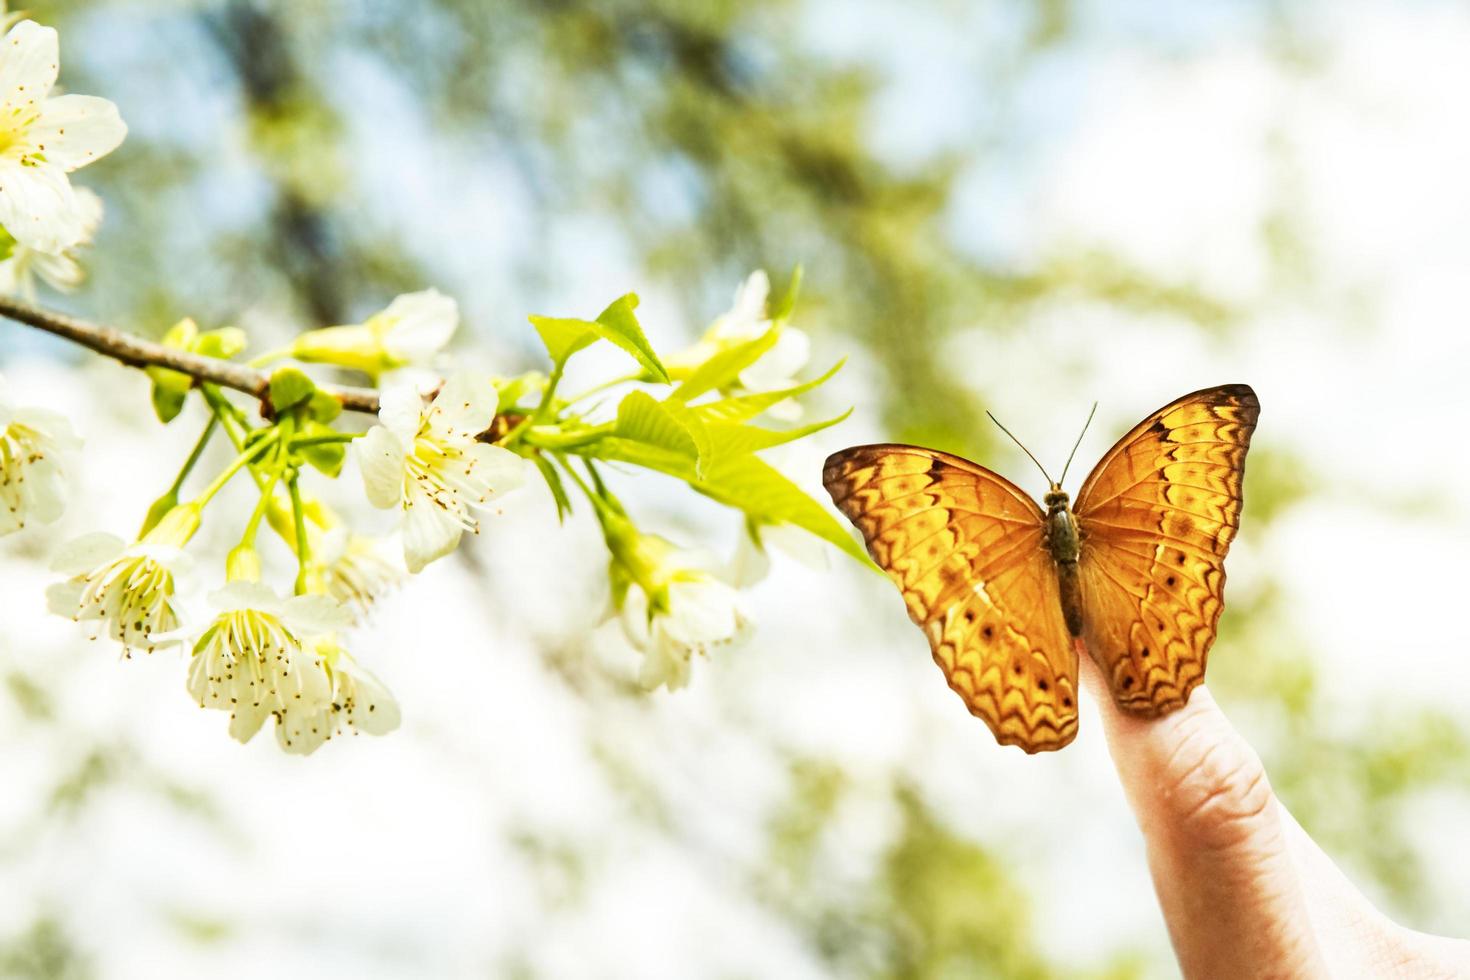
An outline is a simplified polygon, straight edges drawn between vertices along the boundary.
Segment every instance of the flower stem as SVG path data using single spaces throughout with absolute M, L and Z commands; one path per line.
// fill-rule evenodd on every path
M 215 415 L 211 415 L 203 431 L 170 487 L 169 494 L 177 497 L 187 477 L 197 463 L 215 430 L 218 420 Z
M 222 472 L 205 489 L 194 501 L 202 509 L 239 470 L 249 464 L 279 440 L 280 436 L 279 432 L 272 432 L 265 435 L 253 446 L 244 451 Z
M 294 594 L 301 595 L 307 593 L 307 574 L 311 559 L 305 521 L 305 513 L 298 481 L 299 471 L 293 467 L 286 478 L 291 501 L 298 562 L 298 570 L 294 586 Z
M 292 450 L 317 445 L 337 443 L 348 443 L 360 437 L 366 433 L 334 433 L 313 436 L 293 438 L 290 443 Z
M 258 501 L 241 537 L 241 544 L 253 547 L 255 542 L 259 525 L 273 500 L 276 485 L 280 478 L 285 465 L 287 455 L 284 442 L 279 442 L 276 465 L 272 467 L 269 475 L 264 478 L 264 482 L 258 483 L 260 492 Z
M 584 427 L 570 431 L 559 431 L 553 426 L 535 426 L 524 432 L 521 438 L 526 444 L 539 448 L 554 450 L 562 450 L 575 449 L 595 442 L 612 433 L 616 427 L 615 421 L 594 426 Z
M 577 404 L 596 394 L 625 383 L 637 382 L 645 376 L 640 373 L 633 373 L 623 376 L 614 378 L 591 387 L 567 401 L 568 406 Z

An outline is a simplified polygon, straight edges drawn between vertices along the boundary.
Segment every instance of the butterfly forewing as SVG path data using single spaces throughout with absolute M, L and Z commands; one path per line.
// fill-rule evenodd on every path
M 1062 617 L 1056 570 L 1044 543 L 1043 513 L 1032 500 L 1005 479 L 961 458 L 919 447 L 889 444 L 855 447 L 830 456 L 824 470 L 824 484 L 838 507 L 862 532 L 873 560 L 892 578 L 902 593 L 911 618 L 925 630 L 938 665 L 971 712 L 985 721 L 1000 743 L 1019 745 L 1028 752 L 1061 748 L 1072 740 L 1077 730 L 1076 652 Z
M 1228 385 L 1188 394 L 1143 420 L 1105 455 L 1079 491 L 1075 509 L 1082 540 L 1080 566 L 1084 611 L 1084 636 L 1089 652 L 1108 675 L 1117 704 L 1131 713 L 1152 718 L 1181 706 L 1204 677 L 1206 660 L 1223 606 L 1224 559 L 1239 526 L 1245 458 L 1259 413 L 1259 402 L 1249 385 Z

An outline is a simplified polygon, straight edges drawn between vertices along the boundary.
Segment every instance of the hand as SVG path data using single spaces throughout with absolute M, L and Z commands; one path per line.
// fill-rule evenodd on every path
M 1274 796 L 1259 757 L 1230 724 L 1203 685 L 1194 691 L 1188 706 L 1158 720 L 1143 721 L 1118 712 L 1098 667 L 1082 656 L 1083 683 L 1101 705 L 1109 748 L 1128 800 L 1145 839 L 1151 874 L 1180 968 L 1186 978 L 1409 977 L 1470 977 L 1470 941 L 1435 937 L 1401 927 L 1382 916 L 1345 877 Z

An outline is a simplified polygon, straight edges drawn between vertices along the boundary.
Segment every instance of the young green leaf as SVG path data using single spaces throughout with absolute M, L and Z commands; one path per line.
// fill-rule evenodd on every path
M 152 382 L 151 399 L 156 416 L 165 424 L 171 421 L 180 414 L 193 381 L 188 375 L 168 369 L 155 366 L 145 367 L 145 372 Z
M 644 443 L 695 460 L 699 455 L 698 444 L 688 428 L 663 404 L 644 391 L 636 390 L 626 395 L 619 405 L 614 432 L 616 436 L 626 440 Z
M 872 564 L 856 538 L 817 501 L 768 464 L 753 455 L 718 458 L 712 462 L 706 479 L 690 484 L 698 491 L 720 502 L 741 510 L 758 522 L 768 524 L 789 523 L 829 542 L 864 564 Z
M 792 524 L 834 544 L 848 554 L 865 564 L 869 563 L 861 545 L 823 506 L 768 464 L 753 455 L 718 457 L 709 461 L 705 474 L 699 472 L 696 456 L 689 452 L 689 442 L 682 443 L 683 449 L 617 436 L 610 436 L 578 451 L 600 459 L 629 463 L 664 473 L 685 481 L 695 490 L 723 504 L 742 511 L 756 522 Z
M 271 404 L 279 414 L 297 405 L 308 401 L 317 390 L 310 377 L 296 367 L 283 367 L 272 372 L 269 383 L 269 396 Z
M 572 512 L 572 506 L 561 479 L 560 475 L 545 456 L 538 453 L 531 457 L 533 461 L 545 480 L 552 495 L 556 506 L 559 523 L 564 521 L 566 516 Z
M 707 423 L 718 421 L 725 422 L 743 422 L 755 417 L 781 401 L 802 395 L 822 385 L 839 371 L 846 361 L 840 361 L 820 377 L 789 388 L 773 391 L 729 397 L 695 406 L 691 410 Z
M 630 292 L 612 303 L 597 316 L 597 324 L 603 328 L 602 336 L 626 350 L 645 368 L 654 382 L 669 383 L 669 376 L 643 332 L 634 312 L 639 302 L 637 295 Z
M 343 442 L 324 442 L 300 446 L 297 451 L 307 463 L 326 475 L 335 478 L 339 475 L 345 458 L 347 444 Z M 301 435 L 306 437 L 330 435 L 334 432 L 331 428 L 316 422 L 308 422 L 301 428 Z
M 539 334 L 553 364 L 562 364 L 574 354 L 597 340 L 599 335 L 589 321 L 577 319 L 544 317 L 534 314 L 527 317 Z
M 732 346 L 713 355 L 695 370 L 670 396 L 671 400 L 687 403 L 709 391 L 720 389 L 735 383 L 741 373 L 774 346 L 779 336 L 779 329 L 772 328 L 756 338 Z
M 718 420 L 704 424 L 703 428 L 712 447 L 709 455 L 730 456 L 753 453 L 797 440 L 841 422 L 851 415 L 852 408 L 840 415 L 832 418 L 789 429 L 774 430 L 733 422 Z
M 779 298 L 770 303 L 769 314 L 771 320 L 778 323 L 787 320 L 793 311 L 799 295 L 803 277 L 803 267 L 798 263 L 793 269 L 791 277 L 786 289 Z
M 616 300 L 600 313 L 595 321 L 566 318 L 553 318 L 533 315 L 528 318 L 541 337 L 553 364 L 562 364 L 575 353 L 600 339 L 607 340 L 629 353 L 644 369 L 651 381 L 669 383 L 669 377 L 643 332 L 634 312 L 639 300 L 636 295 L 630 293 Z

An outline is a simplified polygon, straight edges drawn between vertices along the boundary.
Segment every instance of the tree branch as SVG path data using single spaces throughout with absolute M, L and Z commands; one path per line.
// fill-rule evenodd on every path
M 59 336 L 128 365 L 136 367 L 157 366 L 173 370 L 202 381 L 207 381 L 263 399 L 268 395 L 269 374 L 244 365 L 174 349 L 119 330 L 32 305 L 7 296 L 0 296 L 0 315 Z M 376 414 L 379 409 L 379 395 L 377 389 L 343 386 L 318 385 L 321 390 L 337 398 L 347 410 Z

